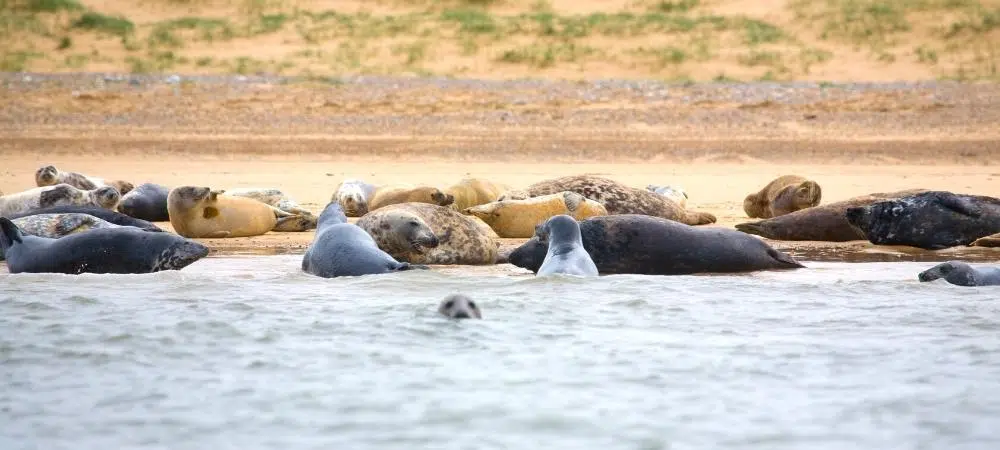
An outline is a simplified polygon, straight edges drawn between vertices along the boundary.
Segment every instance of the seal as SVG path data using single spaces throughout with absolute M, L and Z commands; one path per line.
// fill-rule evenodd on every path
M 688 195 L 684 189 L 680 187 L 665 185 L 664 186 L 649 184 L 646 189 L 657 194 L 662 195 L 672 200 L 680 206 L 685 208 L 687 205 Z
M 950 284 L 962 286 L 993 286 L 1000 285 L 1000 268 L 990 267 L 975 268 L 964 262 L 960 261 L 948 261 L 937 265 L 920 273 L 918 276 L 919 282 L 928 282 L 943 278 Z
M 558 215 L 551 218 L 540 227 L 538 235 L 540 241 L 547 242 L 547 252 L 541 265 L 537 271 L 537 276 L 543 276 L 555 274 L 562 274 L 582 276 L 599 276 L 599 270 L 583 246 L 580 228 L 576 220 L 566 215 Z
M 114 187 L 122 195 L 127 194 L 134 186 L 127 181 L 119 180 L 108 182 L 101 178 L 93 177 L 74 172 L 61 172 L 54 166 L 48 165 L 40 168 L 36 171 L 35 178 L 37 187 L 51 186 L 65 183 L 82 190 L 92 190 L 106 186 Z
M 689 211 L 664 196 L 645 190 L 630 187 L 613 180 L 592 175 L 576 175 L 543 181 L 530 186 L 524 191 L 531 197 L 554 194 L 564 191 L 571 191 L 603 204 L 610 215 L 629 214 L 638 214 L 664 218 L 690 225 L 701 225 L 716 222 L 716 217 L 708 213 Z
M 470 177 L 464 178 L 455 184 L 444 190 L 445 194 L 452 196 L 454 200 L 452 204 L 453 209 L 459 211 L 463 211 L 468 208 L 496 201 L 509 187 L 483 179 Z
M 987 247 L 1000 247 L 1000 233 L 999 233 L 983 237 L 978 239 L 971 244 L 972 246 Z
M 115 225 L 132 227 L 151 232 L 163 232 L 164 230 L 149 222 L 144 220 L 138 219 L 113 211 L 104 208 L 93 206 L 80 206 L 69 205 L 65 206 L 57 206 L 39 209 L 8 216 L 9 219 L 16 219 L 29 216 L 43 214 L 80 214 L 92 216 Z
M 10 220 L 16 225 L 27 235 L 37 236 L 56 239 L 70 234 L 77 233 L 93 229 L 116 228 L 121 227 L 88 214 L 71 213 L 62 214 L 42 214 L 30 215 Z M 0 260 L 4 260 L 4 254 L 0 248 Z
M 310 211 L 304 209 L 288 196 L 278 189 L 272 188 L 240 188 L 232 190 L 224 190 L 224 195 L 229 196 L 248 198 L 264 203 L 274 208 L 279 219 L 273 231 L 286 232 L 302 232 L 316 229 L 317 219 Z
M 498 257 L 499 241 L 487 234 L 477 221 L 449 208 L 425 203 L 403 203 L 388 206 L 371 211 L 355 223 L 372 236 L 380 248 L 398 260 L 416 264 L 452 264 L 477 265 L 494 264 Z
M 381 186 L 377 188 L 369 201 L 369 212 L 373 211 L 385 206 L 404 203 L 422 203 L 440 206 L 450 206 L 454 201 L 454 197 L 450 195 L 443 193 L 439 189 L 427 186 L 406 187 L 398 186 Z
M 26 235 L 9 219 L 0 217 L 0 247 L 4 251 L 10 273 L 63 273 L 67 274 L 100 273 L 134 274 L 155 272 L 165 270 L 179 270 L 206 256 L 209 250 L 206 246 L 170 233 L 151 233 L 126 227 L 109 229 L 96 229 L 55 239 Z
M 876 202 L 866 206 L 848 208 L 845 215 L 848 222 L 860 230 L 871 243 L 879 245 L 904 245 L 930 250 L 937 250 L 951 247 L 968 245 L 980 238 L 1000 232 L 1000 199 L 984 196 L 962 195 L 944 191 L 931 191 L 901 198 Z
M 735 228 L 742 232 L 776 240 L 842 242 L 865 239 L 864 233 L 850 225 L 846 218 L 846 210 L 851 207 L 868 205 L 880 200 L 903 197 L 925 191 L 921 188 L 887 193 L 874 193 L 837 202 L 805 209 L 766 220 L 736 224 Z
M 207 187 L 183 186 L 172 189 L 168 196 L 168 208 L 171 224 L 176 232 L 182 236 L 190 238 L 222 238 L 255 236 L 264 234 L 276 227 L 278 220 L 275 207 L 247 198 L 220 195 L 225 191 L 211 189 Z M 282 220 L 290 218 L 285 216 Z
M 145 183 L 136 187 L 127 194 L 122 197 L 118 207 L 118 211 L 129 216 L 139 219 L 158 222 L 169 221 L 169 213 L 167 207 L 167 198 L 171 188 L 157 184 L 149 183 Z
M 766 270 L 796 269 L 805 267 L 788 255 L 771 247 L 760 239 L 737 231 L 718 227 L 696 227 L 661 218 L 642 215 L 611 215 L 590 218 L 579 222 L 583 245 L 601 274 L 678 275 L 700 273 L 733 273 Z M 537 231 L 535 236 L 511 252 L 507 260 L 516 266 L 537 272 L 543 263 L 549 245 Z
M 524 200 L 506 200 L 489 203 L 465 209 L 463 212 L 479 218 L 493 229 L 501 238 L 529 238 L 534 234 L 536 226 L 555 216 L 563 214 L 568 215 L 577 220 L 608 214 L 606 208 L 601 204 L 574 192 L 566 191 L 560 193 L 529 198 Z
M 88 191 L 78 189 L 68 184 L 63 183 L 52 186 L 38 187 L 21 192 L 7 195 L 0 197 L 0 216 L 8 217 L 12 215 L 24 213 L 30 211 L 54 206 L 73 205 L 81 206 L 86 205 L 96 206 L 108 209 L 113 209 L 120 199 L 120 195 L 114 188 L 104 187 Z
M 748 217 L 766 219 L 780 216 L 819 205 L 822 194 L 820 185 L 814 181 L 797 175 L 784 175 L 773 180 L 758 192 L 750 194 L 745 198 L 743 208 Z
M 481 319 L 482 317 L 480 309 L 472 299 L 462 294 L 453 294 L 448 296 L 440 302 L 437 312 L 446 317 L 456 319 Z
M 325 278 L 379 274 L 416 269 L 426 269 L 427 267 L 397 261 L 384 251 L 380 249 L 369 234 L 355 225 L 349 223 L 338 202 L 330 202 L 318 218 L 316 235 L 307 249 L 302 262 L 302 271 Z
M 357 179 L 345 179 L 336 188 L 331 201 L 337 201 L 340 205 L 347 217 L 361 217 L 369 211 L 368 205 L 376 190 L 376 186 Z

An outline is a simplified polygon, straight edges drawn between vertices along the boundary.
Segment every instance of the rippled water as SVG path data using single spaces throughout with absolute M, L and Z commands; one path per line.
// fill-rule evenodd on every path
M 206 258 L 183 271 L 134 276 L 0 275 L 0 449 L 224 448 L 327 449 L 392 448 L 572 448 L 631 449 L 784 448 L 791 449 L 1000 448 L 1000 288 L 963 288 L 940 282 L 919 284 L 915 274 L 933 263 L 809 263 L 811 270 L 734 276 L 609 276 L 596 279 L 538 279 L 508 268 L 461 268 L 327 281 L 298 272 L 299 256 Z M 452 321 L 435 315 L 436 303 L 450 292 L 468 292 L 483 308 L 483 321 Z

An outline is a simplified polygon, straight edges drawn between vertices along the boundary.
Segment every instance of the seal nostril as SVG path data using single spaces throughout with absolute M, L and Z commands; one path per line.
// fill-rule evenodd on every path
M 454 318 L 459 319 L 466 319 L 470 318 L 470 316 L 467 312 L 463 311 L 459 311 L 453 315 Z

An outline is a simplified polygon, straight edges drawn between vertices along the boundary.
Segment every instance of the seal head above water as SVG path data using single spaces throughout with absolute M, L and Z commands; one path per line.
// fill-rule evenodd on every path
M 949 283 L 961 286 L 989 286 L 1000 285 L 1000 268 L 991 267 L 975 268 L 964 262 L 960 261 L 949 261 L 937 265 L 920 273 L 917 278 L 922 282 L 928 282 L 943 278 Z
M 539 240 L 547 242 L 547 253 L 537 272 L 538 277 L 553 274 L 562 274 L 582 276 L 599 276 L 598 269 L 583 246 L 579 225 L 572 217 L 565 215 L 558 215 L 551 218 L 540 227 L 537 233 Z
M 458 294 L 452 294 L 441 301 L 438 308 L 438 313 L 447 317 L 455 319 L 481 319 L 482 317 L 480 309 L 472 299 L 464 295 Z

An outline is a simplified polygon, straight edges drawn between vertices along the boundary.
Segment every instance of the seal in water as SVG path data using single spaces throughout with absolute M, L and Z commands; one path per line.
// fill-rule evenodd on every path
M 948 282 L 955 285 L 964 286 L 991 286 L 1000 285 L 1000 268 L 990 267 L 975 268 L 964 262 L 960 261 L 949 261 L 937 265 L 920 273 L 917 278 L 922 282 L 928 282 L 943 278 Z
M 468 319 L 472 318 L 477 319 L 482 319 L 481 311 L 474 301 L 465 295 L 457 294 L 452 294 L 441 301 L 438 308 L 438 313 L 447 317 L 457 319 Z
M 376 190 L 376 186 L 357 179 L 348 179 L 341 182 L 337 187 L 331 201 L 335 201 L 339 203 L 344 212 L 347 217 L 360 217 L 370 211 L 368 205 Z
M 683 188 L 676 186 L 665 185 L 663 186 L 650 184 L 645 188 L 649 191 L 667 197 L 682 207 L 686 207 L 689 196 Z
M 169 214 L 167 206 L 167 200 L 170 190 L 168 187 L 151 183 L 145 183 L 138 186 L 123 196 L 118 206 L 118 211 L 132 217 L 148 221 L 169 221 Z
M 427 269 L 427 267 L 397 261 L 384 251 L 379 249 L 372 237 L 358 226 L 349 223 L 338 202 L 330 202 L 319 217 L 316 234 L 311 244 L 307 249 L 302 262 L 302 271 L 325 278 L 378 274 L 415 269 Z
M 780 216 L 819 205 L 822 194 L 819 184 L 798 175 L 786 175 L 774 179 L 758 192 L 750 194 L 744 200 L 744 210 L 749 218 L 761 218 L 766 219 Z
M 173 189 L 168 196 L 168 208 L 171 224 L 177 233 L 187 238 L 221 238 L 244 237 L 261 235 L 281 226 L 284 221 L 301 221 L 302 216 L 292 215 L 256 200 L 240 197 L 220 195 L 226 191 L 220 190 L 212 190 L 207 187 L 182 186 Z
M 547 241 L 547 252 L 541 265 L 537 272 L 538 277 L 553 274 L 562 274 L 582 276 L 598 276 L 599 272 L 594 262 L 584 248 L 579 225 L 572 217 L 565 215 L 558 215 L 551 218 L 542 225 L 537 233 L 540 241 Z
M 596 216 L 607 215 L 607 210 L 603 205 L 574 192 L 566 191 L 560 193 L 529 198 L 522 200 L 504 200 L 485 204 L 465 209 L 464 213 L 480 218 L 501 237 L 508 238 L 529 238 L 534 234 L 536 226 L 557 215 L 564 214 L 569 215 L 575 219 L 580 220 Z
M 1000 232 L 1000 199 L 985 196 L 961 195 L 943 191 L 930 191 L 893 200 L 880 201 L 864 207 L 851 207 L 846 212 L 847 221 L 864 233 L 869 241 L 878 245 L 903 245 L 932 250 L 970 244 L 979 238 Z
M 636 189 L 607 178 L 590 175 L 577 175 L 543 181 L 529 186 L 524 192 L 530 197 L 554 194 L 564 191 L 575 192 L 587 198 L 603 204 L 610 215 L 631 214 L 639 214 L 660 217 L 691 225 L 699 225 L 713 223 L 717 220 L 714 215 L 707 213 L 688 211 L 668 198 L 644 189 Z M 517 192 L 505 196 L 505 198 L 517 199 Z
M 8 219 L 14 219 L 41 214 L 83 214 L 93 216 L 115 225 L 124 226 L 128 226 L 151 232 L 163 232 L 163 230 L 152 223 L 103 208 L 94 206 L 83 206 L 67 205 L 39 209 L 9 216 Z
M 93 190 L 102 187 L 109 186 L 114 188 L 118 191 L 120 195 L 125 195 L 133 189 L 133 185 L 127 181 L 119 180 L 108 182 L 101 178 L 93 177 L 73 172 L 65 172 L 59 171 L 55 166 L 50 165 L 42 167 L 36 171 L 35 178 L 37 187 L 51 186 L 64 183 L 75 187 L 82 190 Z
M 0 216 L 8 217 L 34 210 L 63 205 L 91 205 L 109 209 L 113 209 L 120 199 L 120 194 L 112 187 L 103 187 L 88 191 L 81 190 L 67 184 L 58 184 L 53 186 L 40 187 L 0 197 Z
M 880 200 L 903 197 L 926 191 L 922 189 L 907 190 L 887 193 L 876 193 L 855 197 L 847 200 L 809 208 L 774 218 L 755 222 L 742 223 L 735 225 L 736 229 L 742 232 L 776 240 L 841 242 L 866 239 L 864 234 L 849 223 L 846 218 L 846 210 L 851 207 L 868 205 Z
M 7 218 L 0 218 L 0 247 L 4 251 L 10 273 L 63 273 L 67 274 L 100 273 L 134 274 L 155 272 L 165 270 L 179 270 L 206 256 L 209 250 L 206 246 L 170 233 L 150 233 L 125 227 L 110 229 L 97 229 L 53 239 L 23 234 L 19 228 Z
M 804 268 L 795 259 L 773 248 L 758 238 L 732 230 L 714 227 L 694 227 L 661 218 L 639 215 L 613 215 L 589 218 L 579 223 L 584 248 L 602 274 L 677 275 L 699 273 L 727 273 Z M 537 273 L 547 253 L 548 244 L 537 235 L 513 251 L 507 259 L 511 264 Z
M 498 256 L 499 241 L 484 230 L 481 223 L 450 208 L 423 203 L 403 203 L 384 207 L 370 212 L 357 221 L 357 225 L 369 233 L 381 248 L 398 260 L 412 263 L 449 265 L 453 264 L 474 265 L 495 264 Z
M 61 214 L 37 214 L 11 219 L 13 223 L 19 227 L 24 234 L 55 239 L 71 234 L 86 231 L 93 229 L 118 228 L 119 226 L 87 214 L 71 213 Z M 0 260 L 4 260 L 4 253 L 0 248 Z
M 400 186 L 381 186 L 377 188 L 368 202 L 369 212 L 373 211 L 386 206 L 405 203 L 422 203 L 440 206 L 450 206 L 454 201 L 454 197 L 450 195 L 443 193 L 439 189 L 427 186 L 406 187 Z
M 451 196 L 455 201 L 451 204 L 452 208 L 458 211 L 464 211 L 468 208 L 496 201 L 504 193 L 509 189 L 509 187 L 483 179 L 477 178 L 464 178 L 455 184 L 444 190 L 445 194 Z

